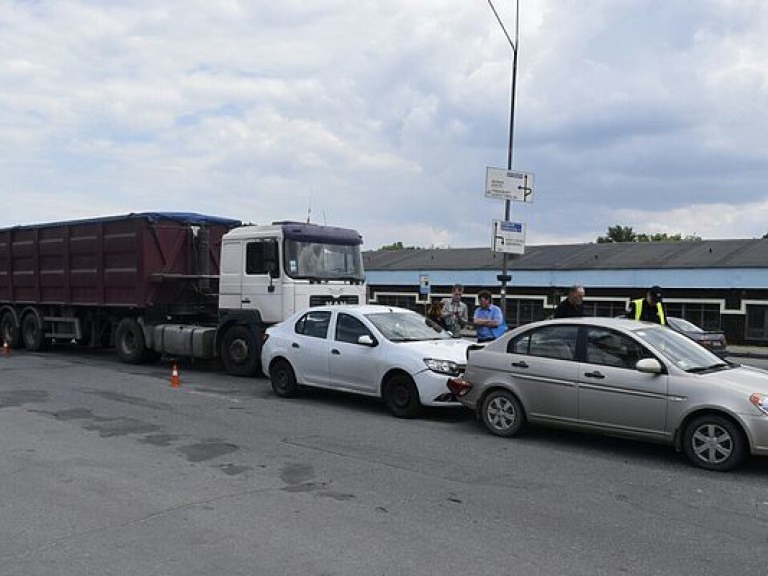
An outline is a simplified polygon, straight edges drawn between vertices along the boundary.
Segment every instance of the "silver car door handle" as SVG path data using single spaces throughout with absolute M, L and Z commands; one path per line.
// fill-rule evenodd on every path
M 594 372 L 585 373 L 586 378 L 587 377 L 599 379 L 604 379 L 605 377 L 603 374 L 598 371 L 592 371 Z
M 300 348 L 300 345 L 299 344 L 294 342 L 293 344 L 292 342 L 292 347 L 295 348 Z
M 513 367 L 520 368 L 527 368 L 529 367 L 527 363 L 523 361 L 519 362 L 513 362 L 512 365 Z
M 331 353 L 335 355 L 340 355 L 340 351 L 337 349 L 333 349 L 332 348 Z
M 251 300 L 248 298 L 243 298 L 242 300 L 241 298 L 241 303 L 251 303 Z

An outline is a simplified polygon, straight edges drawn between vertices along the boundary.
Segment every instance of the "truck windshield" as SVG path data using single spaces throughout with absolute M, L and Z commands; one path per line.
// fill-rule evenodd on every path
M 287 238 L 284 245 L 285 261 L 285 271 L 291 277 L 297 279 L 324 280 L 340 280 L 363 281 L 364 278 L 360 245 L 305 242 Z

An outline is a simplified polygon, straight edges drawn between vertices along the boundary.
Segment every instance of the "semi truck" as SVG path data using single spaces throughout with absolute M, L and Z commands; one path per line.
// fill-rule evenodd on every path
M 4 344 L 39 352 L 53 342 L 75 342 L 88 347 L 114 346 L 121 361 L 135 364 L 162 355 L 219 360 L 228 373 L 243 376 L 257 374 L 264 328 L 281 321 L 298 310 L 316 305 L 365 303 L 366 289 L 361 252 L 362 236 L 355 230 L 307 223 L 286 221 L 263 225 L 245 225 L 239 220 L 184 212 L 145 212 L 81 220 L 16 226 L 0 230 L 0 333 Z

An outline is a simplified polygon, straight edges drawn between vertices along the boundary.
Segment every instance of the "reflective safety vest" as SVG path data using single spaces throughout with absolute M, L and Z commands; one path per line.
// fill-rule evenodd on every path
M 640 320 L 642 313 L 642 308 L 645 302 L 645 298 L 641 299 L 633 300 L 635 313 L 634 314 L 634 320 Z M 666 319 L 664 314 L 663 307 L 661 303 L 656 303 L 658 316 L 662 325 L 666 325 Z

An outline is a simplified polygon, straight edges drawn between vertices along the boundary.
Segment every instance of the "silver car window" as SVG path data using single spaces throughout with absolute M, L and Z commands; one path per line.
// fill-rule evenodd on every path
M 588 327 L 586 333 L 586 355 L 585 359 L 587 363 L 631 369 L 635 368 L 637 361 L 643 358 L 654 356 L 638 342 L 623 334 L 609 329 L 597 327 Z
M 574 359 L 578 334 L 578 326 L 558 325 L 543 327 L 529 331 L 511 340 L 508 345 L 508 352 L 527 355 L 569 360 Z

